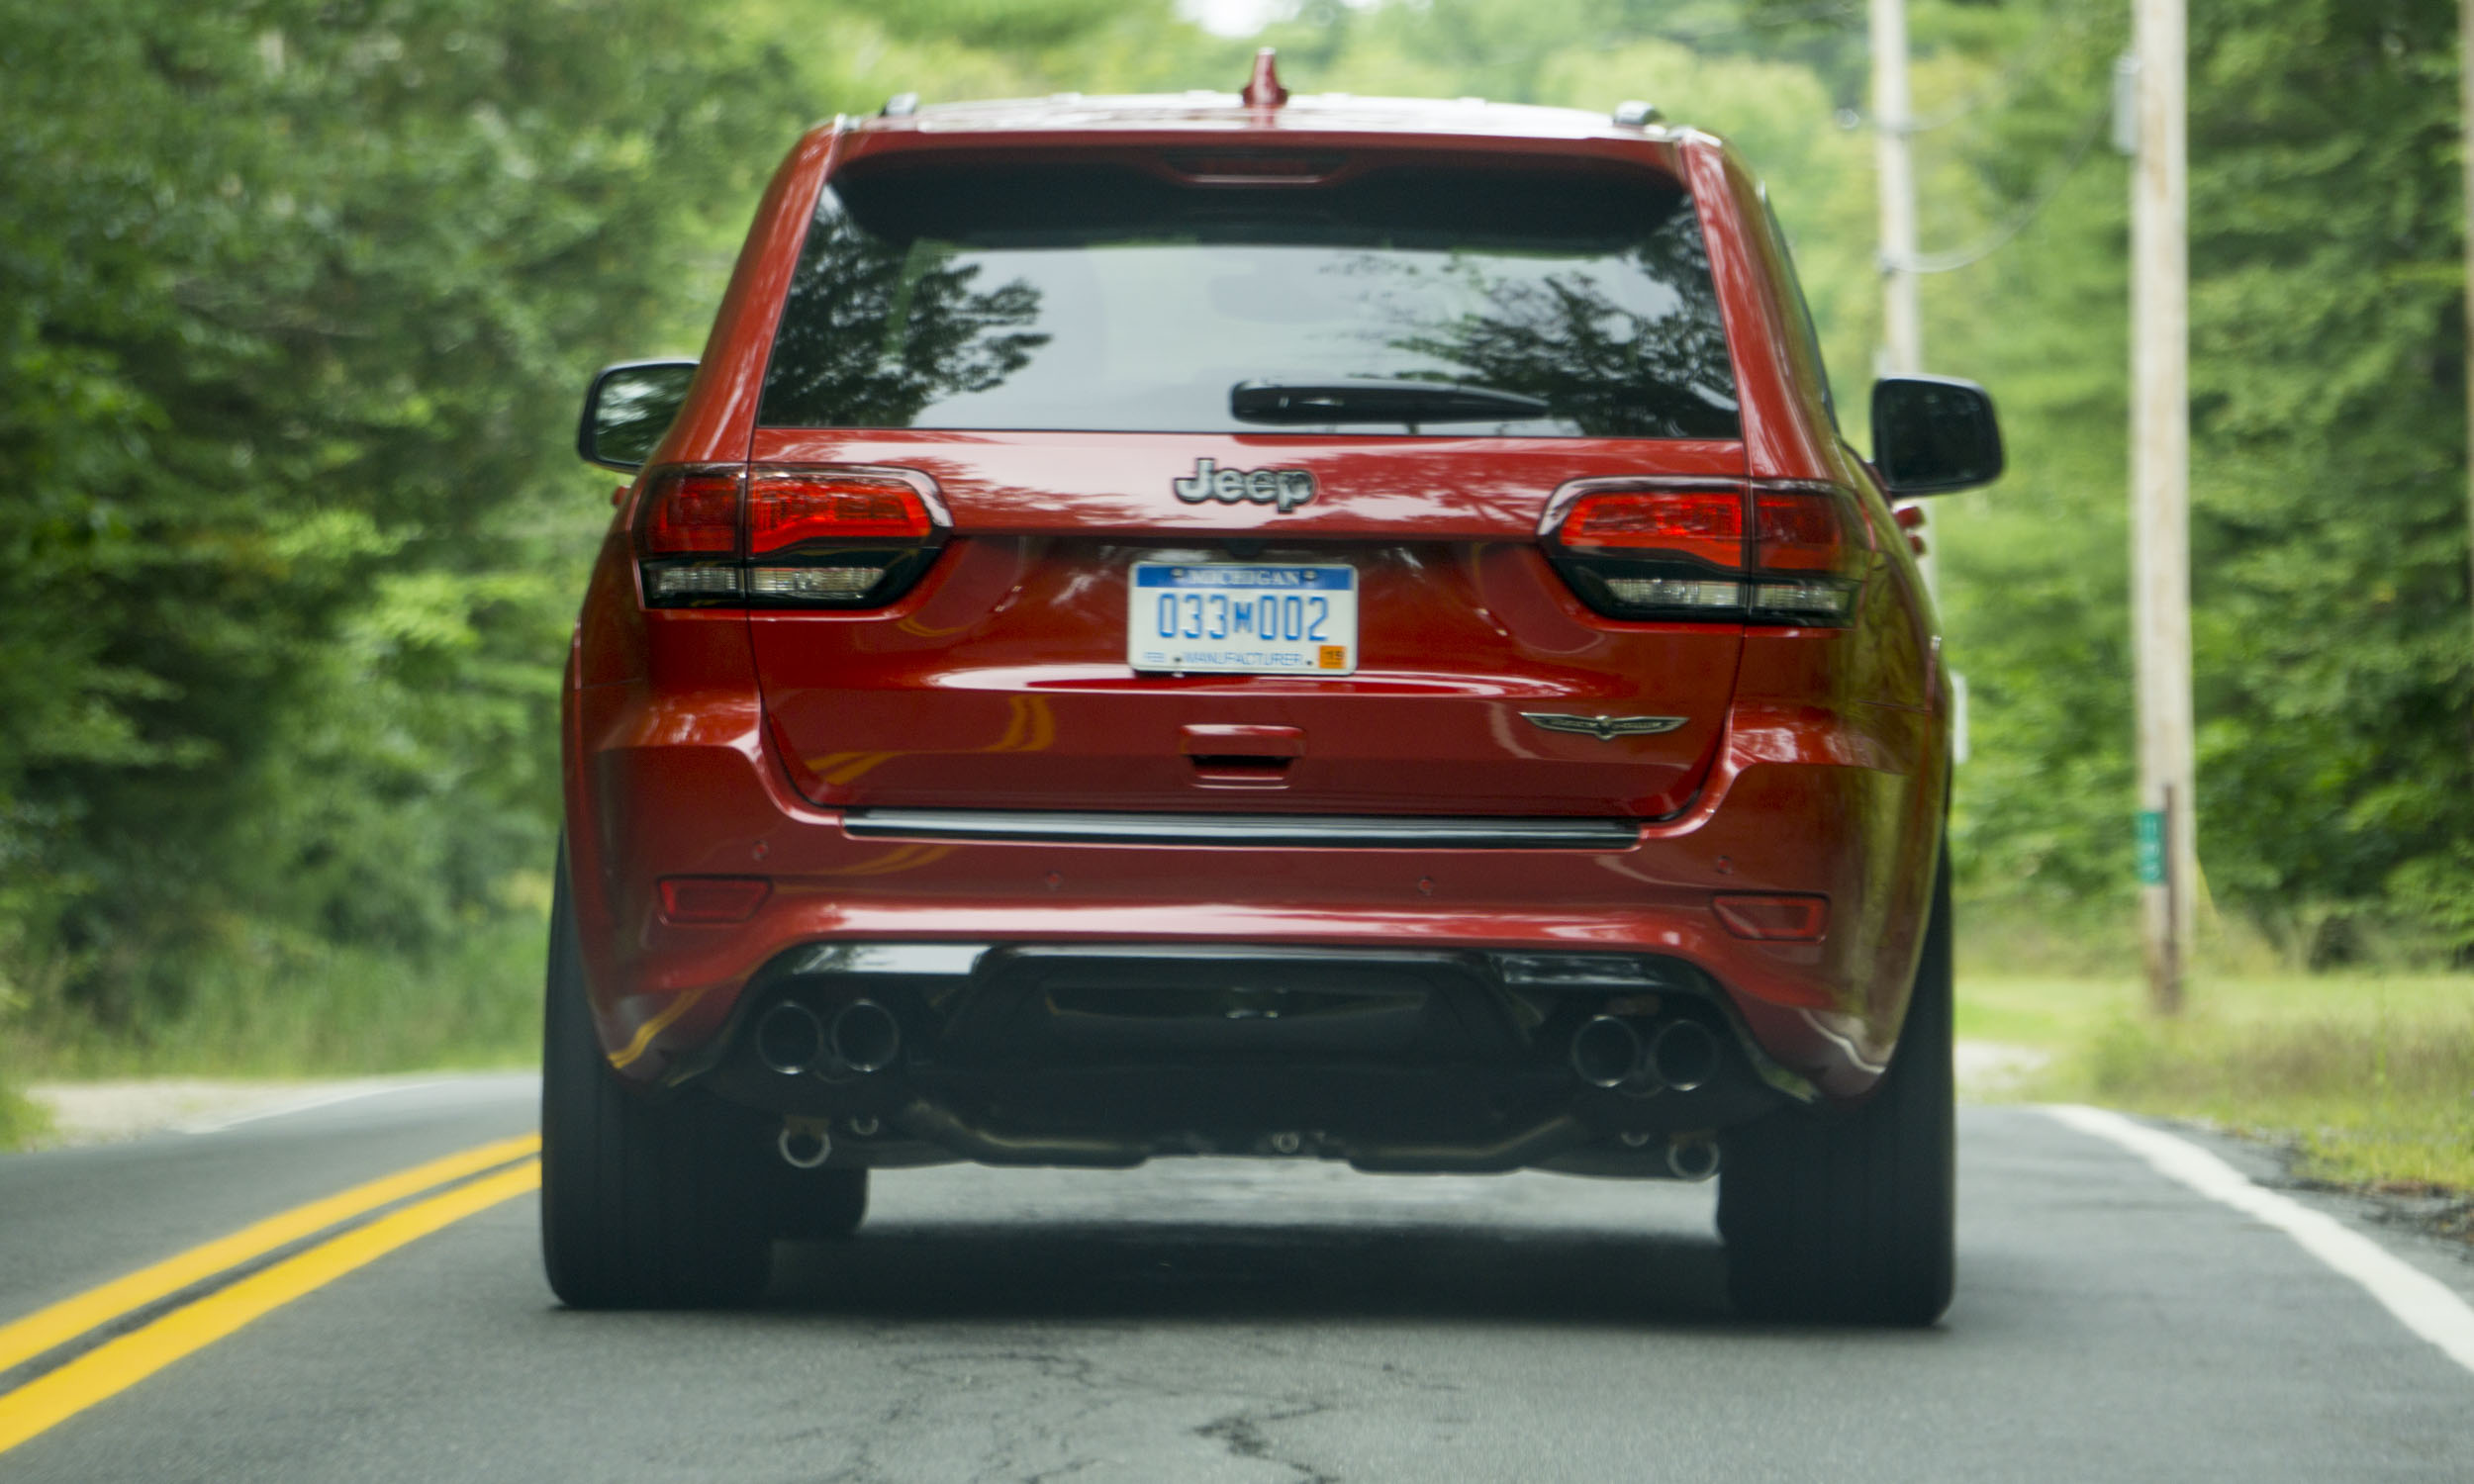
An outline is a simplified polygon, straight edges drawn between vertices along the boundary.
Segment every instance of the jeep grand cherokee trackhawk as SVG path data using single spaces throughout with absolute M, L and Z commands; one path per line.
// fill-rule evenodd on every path
M 1617 113 L 1285 94 L 1265 57 L 1246 92 L 911 107 L 819 127 L 799 140 L 766 192 L 701 361 L 625 363 L 596 378 L 579 436 L 587 459 L 632 473 L 586 591 L 564 691 L 565 820 L 548 971 L 543 1229 L 551 1284 L 575 1306 L 729 1302 L 763 1287 L 773 1238 L 843 1235 L 861 1220 L 869 1171 L 944 1161 L 1100 1166 L 1202 1154 L 1341 1159 L 1361 1169 L 1717 1178 L 1734 1303 L 1754 1314 L 1928 1324 L 1948 1303 L 1952 1265 L 1948 696 L 1933 616 L 1890 498 L 1988 481 L 2002 461 L 1988 401 L 1969 384 L 1914 378 L 1875 387 L 1870 466 L 1843 442 L 1808 314 L 1760 185 L 1721 141 L 1632 104 Z

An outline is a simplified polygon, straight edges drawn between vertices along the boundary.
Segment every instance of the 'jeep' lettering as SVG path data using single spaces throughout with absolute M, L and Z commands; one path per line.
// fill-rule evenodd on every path
M 1224 504 L 1255 503 L 1275 506 L 1284 514 L 1313 501 L 1317 490 L 1311 471 L 1300 469 L 1269 469 L 1250 471 L 1217 468 L 1213 459 L 1199 457 L 1193 475 L 1173 480 L 1173 492 L 1181 502 L 1197 505 L 1214 501 Z

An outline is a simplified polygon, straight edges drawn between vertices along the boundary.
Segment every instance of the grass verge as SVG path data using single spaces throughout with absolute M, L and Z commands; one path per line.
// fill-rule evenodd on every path
M 277 950 L 203 957 L 182 1005 L 118 1027 L 61 1015 L 25 1024 L 0 1067 L 0 1083 L 98 1077 L 188 1075 L 286 1078 L 450 1068 L 469 1069 L 523 1067 L 537 1059 L 543 928 L 516 916 L 487 924 L 443 952 L 413 958 L 367 949 L 292 944 Z
M 2474 977 L 2461 974 L 2228 975 L 2196 977 L 2183 1016 L 2166 1022 L 2145 1011 L 2142 985 L 2134 979 L 2005 975 L 1980 972 L 1960 975 L 1956 1026 L 1960 1037 L 2041 1049 L 2052 1060 L 2017 1086 L 2024 1097 L 2100 1103 L 2142 1113 L 2207 1120 L 2239 1132 L 2294 1142 L 2305 1177 L 2403 1191 L 2474 1191 Z
M 0 1152 L 21 1147 L 48 1131 L 51 1120 L 44 1107 L 16 1091 L 5 1082 L 0 1082 Z

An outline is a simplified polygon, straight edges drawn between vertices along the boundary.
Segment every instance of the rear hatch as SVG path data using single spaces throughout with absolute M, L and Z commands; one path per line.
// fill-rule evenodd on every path
M 918 155 L 850 164 L 823 192 L 775 343 L 748 476 L 744 591 L 771 735 L 807 795 L 832 806 L 1662 817 L 1686 805 L 1715 753 L 1742 643 L 1751 511 L 1724 325 L 1692 203 L 1671 176 L 1645 166 L 1513 164 L 1365 152 L 1186 154 L 1119 147 L 1060 161 Z

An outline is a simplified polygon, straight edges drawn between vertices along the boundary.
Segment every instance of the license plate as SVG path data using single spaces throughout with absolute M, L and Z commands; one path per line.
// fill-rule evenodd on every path
M 1357 571 L 1346 565 L 1138 563 L 1129 584 L 1128 660 L 1133 669 L 1147 672 L 1348 675 L 1357 669 Z

